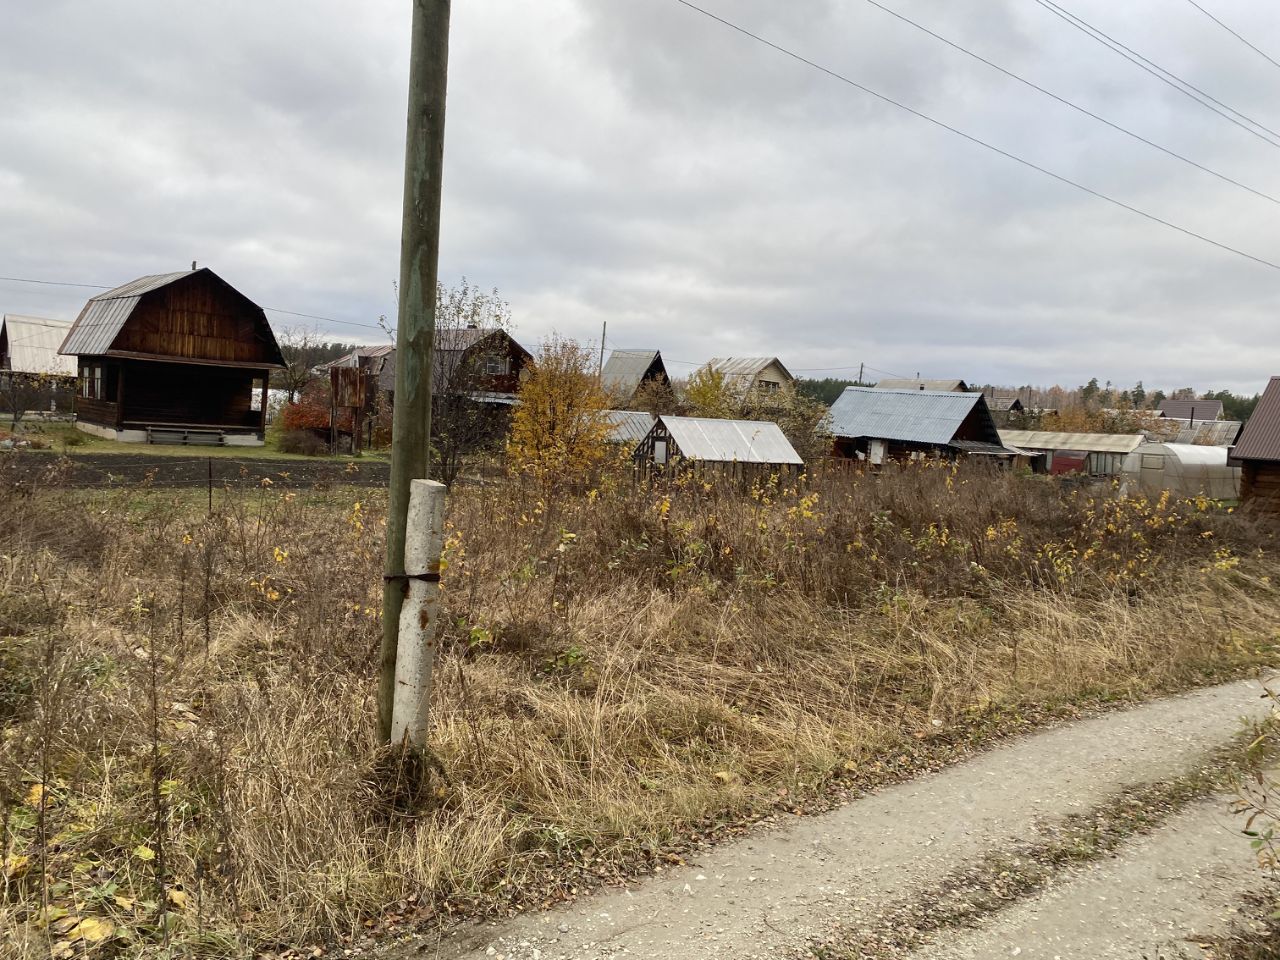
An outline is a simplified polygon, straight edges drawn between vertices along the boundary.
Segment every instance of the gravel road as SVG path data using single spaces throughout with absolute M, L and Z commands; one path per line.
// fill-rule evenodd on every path
M 505 924 L 464 927 L 438 941 L 433 934 L 379 951 L 383 958 L 434 957 L 455 960 L 497 956 L 510 960 L 597 960 L 621 956 L 676 960 L 782 958 L 842 925 L 871 922 L 887 905 L 909 898 L 951 872 L 1036 833 L 1038 823 L 1098 807 L 1127 786 L 1175 777 L 1194 767 L 1240 732 L 1243 716 L 1261 717 L 1267 710 L 1258 682 L 1237 682 L 1058 727 L 1011 742 L 933 776 L 887 788 L 825 815 L 792 819 L 707 853 L 700 862 L 572 905 Z M 1196 858 L 1214 859 L 1212 837 L 1231 840 L 1229 826 L 1217 822 L 1201 837 L 1178 837 L 1189 844 L 1177 864 L 1186 885 L 1198 885 Z M 1154 858 L 1095 882 L 1120 890 L 1127 885 L 1149 891 L 1163 883 L 1162 860 Z M 1221 862 L 1211 867 L 1243 878 L 1248 857 L 1222 847 Z M 941 957 L 1007 956 L 1017 945 L 990 954 L 974 939 L 972 952 L 937 954 Z M 1010 917 L 1031 932 L 1043 912 Z M 1108 938 L 1104 912 L 1095 911 L 1099 943 Z M 1070 936 L 1070 917 L 1063 916 L 1060 936 Z M 1060 949 L 1034 956 L 1076 956 Z

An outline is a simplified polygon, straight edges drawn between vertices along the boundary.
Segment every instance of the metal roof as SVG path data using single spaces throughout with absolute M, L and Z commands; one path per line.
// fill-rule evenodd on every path
M 1208 421 L 1189 421 L 1173 420 L 1172 423 L 1179 424 L 1179 428 L 1171 441 L 1180 444 L 1194 444 L 1226 447 L 1234 443 L 1241 430 L 1241 422 L 1228 420 Z
M 643 380 L 645 375 L 656 362 L 661 364 L 660 352 L 656 350 L 619 349 L 612 352 L 603 367 L 601 374 L 601 385 L 606 392 L 616 392 L 628 396 L 633 395 Z
M 1280 377 L 1272 377 L 1255 409 L 1245 425 L 1242 433 L 1232 452 L 1233 460 L 1257 460 L 1280 461 Z
M 1018 397 L 1008 396 L 992 396 L 986 398 L 988 406 L 992 411 L 1011 411 L 1016 405 L 1019 409 L 1023 409 L 1023 405 Z
M 983 399 L 981 393 L 968 393 L 911 389 L 897 390 L 861 387 L 847 387 L 830 409 L 830 431 L 833 436 L 845 439 L 869 438 L 942 445 L 949 445 L 969 414 Z
M 968 388 L 966 382 L 960 379 L 926 379 L 904 378 L 889 378 L 878 381 L 874 388 L 889 390 L 917 390 L 943 392 L 967 392 Z
M 7 369 L 20 373 L 74 376 L 78 373 L 75 357 L 59 355 L 58 350 L 71 326 L 71 321 L 7 314 L 0 323 L 0 338 L 5 342 L 9 363 Z
M 96 355 L 106 353 L 143 295 L 186 277 L 197 271 L 183 271 L 142 277 L 91 298 L 81 312 L 61 346 L 59 353 L 70 355 Z
M 606 410 L 605 417 L 610 425 L 609 442 L 629 444 L 633 447 L 645 438 L 656 420 L 652 414 L 642 411 Z
M 1183 400 L 1165 399 L 1160 402 L 1158 409 L 1162 416 L 1177 419 L 1203 421 L 1211 421 L 1221 419 L 1224 412 L 1223 403 L 1219 400 Z
M 793 376 L 777 357 L 729 357 L 727 358 L 713 358 L 703 367 L 718 371 L 730 380 L 751 381 L 771 365 L 776 364 L 781 370 L 788 380 L 794 380 Z
M 667 430 L 683 458 L 702 461 L 752 463 L 778 465 L 803 465 L 803 461 L 775 422 L 748 421 L 662 416 L 657 419 Z
M 1104 434 L 1011 430 L 1000 430 L 1000 436 L 1003 443 L 1027 450 L 1044 451 L 1062 450 L 1095 453 L 1129 454 L 1147 439 L 1141 434 Z

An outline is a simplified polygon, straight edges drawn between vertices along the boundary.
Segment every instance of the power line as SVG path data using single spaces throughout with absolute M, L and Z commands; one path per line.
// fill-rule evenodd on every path
M 1202 6 L 1195 0 L 1187 0 L 1188 3 L 1256 53 L 1274 65 L 1280 68 L 1280 62 L 1274 59 L 1220 19 Z
M 1226 104 L 1095 27 L 1051 0 L 1033 0 L 1061 19 L 1193 101 L 1220 116 L 1273 147 L 1280 147 L 1272 137 L 1280 138 L 1280 134 Z M 1265 131 L 1268 136 L 1258 131 Z
M 962 138 L 1015 162 L 1155 223 L 1280 272 L 1280 264 L 1246 252 L 1149 213 L 1010 152 L 880 93 L 837 72 L 760 36 L 687 0 L 673 0 L 682 5 L 786 56 Z
M 1240 182 L 1145 137 L 1056 94 L 943 36 L 898 12 L 874 0 L 866 0 L 869 4 L 935 39 L 1046 96 L 1129 137 L 1215 177 L 1271 202 L 1280 204 L 1280 199 Z
M 350 326 L 382 331 L 382 327 L 376 324 L 371 324 L 339 319 L 325 316 L 303 313 L 268 306 L 261 309 L 268 312 Z M 4 281 L 37 285 L 105 290 L 116 288 L 103 285 L 24 278 L 0 276 L 0 281 Z

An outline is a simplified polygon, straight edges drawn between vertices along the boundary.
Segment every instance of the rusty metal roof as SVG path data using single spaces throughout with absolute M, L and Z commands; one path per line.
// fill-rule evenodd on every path
M 75 358 L 59 355 L 58 350 L 71 325 L 70 321 L 7 314 L 0 323 L 0 340 L 5 344 L 8 360 L 8 369 L 14 372 L 60 376 L 75 376 L 78 370 Z
M 1232 452 L 1233 460 L 1257 460 L 1280 461 L 1280 376 L 1271 378 L 1256 407 L 1246 424 Z
M 106 353 L 143 295 L 191 275 L 195 270 L 142 277 L 89 299 L 57 352 L 67 355 L 97 355 Z
M 1223 401 L 1202 399 L 1186 400 L 1165 399 L 1160 402 L 1158 409 L 1161 416 L 1176 419 L 1202 421 L 1212 421 L 1222 419 L 1224 412 Z
M 689 460 L 732 463 L 751 463 L 775 465 L 803 465 L 803 461 L 776 423 L 760 421 L 745 421 L 667 416 L 658 418 L 674 441 L 682 457 Z

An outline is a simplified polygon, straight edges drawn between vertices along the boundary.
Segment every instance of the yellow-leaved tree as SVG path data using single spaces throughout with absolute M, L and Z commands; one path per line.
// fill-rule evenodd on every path
M 708 365 L 700 368 L 689 377 L 684 390 L 686 404 L 692 416 L 720 419 L 735 418 L 741 400 L 730 388 L 723 372 Z
M 520 402 L 513 414 L 508 450 L 512 465 L 550 486 L 582 480 L 609 456 L 607 402 L 595 372 L 592 352 L 577 342 L 553 336 L 542 344 L 520 389 Z

